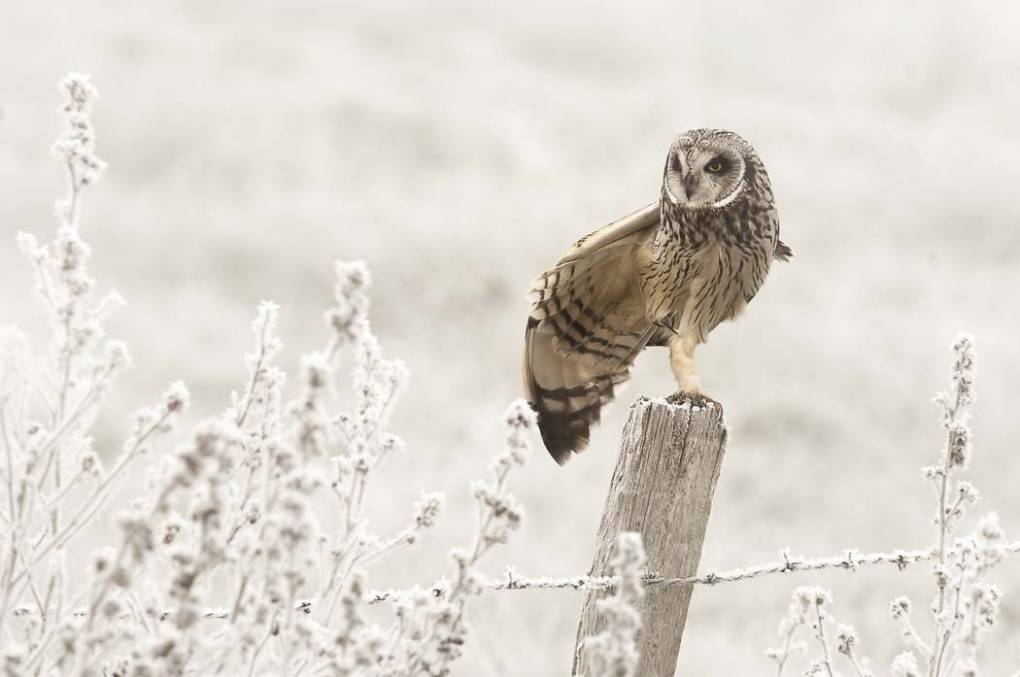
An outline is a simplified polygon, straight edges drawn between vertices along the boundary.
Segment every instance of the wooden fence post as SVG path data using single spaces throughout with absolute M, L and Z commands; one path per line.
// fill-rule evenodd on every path
M 612 478 L 601 521 L 591 575 L 611 575 L 609 564 L 617 534 L 634 530 L 642 535 L 649 571 L 665 577 L 684 577 L 696 575 L 714 491 L 725 451 L 726 435 L 722 409 L 717 403 L 694 408 L 687 402 L 678 403 L 674 396 L 666 400 L 641 398 L 633 404 L 624 430 L 619 458 Z M 693 586 L 648 586 L 642 605 L 642 628 L 638 642 L 641 658 L 637 674 L 641 677 L 673 677 Z M 607 592 L 591 590 L 585 599 L 577 636 L 572 675 L 587 675 L 588 668 L 582 647 L 584 639 L 600 631 L 603 624 L 596 611 L 595 602 Z

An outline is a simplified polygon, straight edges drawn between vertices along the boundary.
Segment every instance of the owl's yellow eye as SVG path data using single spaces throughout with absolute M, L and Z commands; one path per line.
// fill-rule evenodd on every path
M 710 173 L 721 173 L 724 168 L 724 163 L 721 157 L 715 157 L 706 165 L 705 169 Z

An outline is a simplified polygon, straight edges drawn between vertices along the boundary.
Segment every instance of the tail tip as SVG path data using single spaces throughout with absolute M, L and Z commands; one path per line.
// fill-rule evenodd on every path
M 543 442 L 550 455 L 557 464 L 562 466 L 566 464 L 574 454 L 579 453 L 587 447 L 589 440 L 589 426 L 580 427 L 555 420 L 554 416 L 543 415 L 540 413 L 538 423 Z

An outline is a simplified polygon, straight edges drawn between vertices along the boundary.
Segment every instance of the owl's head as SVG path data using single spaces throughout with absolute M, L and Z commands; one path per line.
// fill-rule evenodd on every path
M 683 208 L 702 209 L 723 208 L 735 202 L 749 186 L 752 177 L 754 150 L 741 136 L 725 130 L 697 129 L 684 132 L 674 140 L 667 157 L 663 179 L 664 197 Z

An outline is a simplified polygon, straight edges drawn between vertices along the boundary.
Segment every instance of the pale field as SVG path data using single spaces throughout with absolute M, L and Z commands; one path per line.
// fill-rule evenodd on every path
M 374 489 L 374 517 L 383 530 L 401 523 L 421 490 L 445 490 L 450 507 L 441 526 L 420 546 L 373 573 L 373 586 L 429 583 L 449 566 L 444 553 L 472 529 L 467 481 L 481 474 L 502 437 L 498 415 L 520 392 L 519 366 L 528 281 L 579 235 L 654 199 L 670 138 L 687 126 L 722 126 L 742 133 L 756 145 L 770 170 L 793 263 L 778 266 L 743 318 L 716 331 L 699 355 L 707 391 L 725 404 L 731 438 L 705 545 L 704 571 L 769 560 L 785 546 L 807 555 L 927 545 L 932 498 L 918 470 L 937 456 L 942 438 L 931 396 L 946 384 L 950 342 L 961 328 L 977 336 L 979 370 L 974 481 L 1013 535 L 1020 534 L 1016 465 L 1020 371 L 1020 200 L 1020 49 L 1015 38 L 1019 16 L 1005 4 L 873 4 L 770 3 L 742 6 L 682 3 L 611 5 L 444 2 L 145 3 L 86 0 L 62 5 L 6 0 L 0 8 L 0 320 L 39 329 L 42 319 L 30 296 L 29 270 L 12 243 L 17 229 L 47 233 L 62 177 L 47 148 L 59 128 L 54 83 L 68 69 L 91 73 L 102 94 L 94 119 L 110 172 L 87 199 L 85 235 L 95 247 L 94 274 L 130 300 L 111 328 L 130 343 L 137 366 L 121 383 L 100 426 L 102 444 L 113 449 L 132 408 L 154 399 L 168 380 L 182 378 L 195 393 L 194 418 L 217 411 L 241 380 L 255 304 L 268 297 L 282 304 L 287 366 L 320 342 L 334 259 L 366 259 L 375 275 L 373 318 L 388 355 L 406 358 L 414 377 L 394 423 L 409 451 L 386 468 Z M 899 645 L 887 601 L 904 592 L 926 607 L 930 576 L 918 568 L 765 579 L 696 591 L 679 660 L 682 675 L 770 675 L 764 655 L 793 586 L 819 579 L 834 589 L 838 616 L 857 625 L 876 668 L 884 668 Z M 585 572 L 627 405 L 638 394 L 665 395 L 673 386 L 663 351 L 652 350 L 638 361 L 635 378 L 596 431 L 590 450 L 561 469 L 540 451 L 514 482 L 529 517 L 522 531 L 487 563 L 494 574 L 511 562 L 523 574 L 560 575 Z M 581 596 L 564 591 L 492 593 L 471 608 L 476 631 L 456 675 L 567 675 Z M 1015 561 L 998 573 L 1008 602 L 985 658 L 1001 675 L 1018 664 L 1020 589 Z

